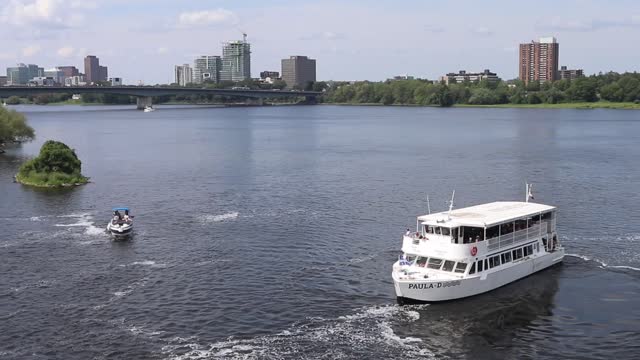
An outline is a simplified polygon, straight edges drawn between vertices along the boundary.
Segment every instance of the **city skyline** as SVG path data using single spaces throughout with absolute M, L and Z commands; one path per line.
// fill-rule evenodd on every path
M 317 80 L 380 80 L 403 74 L 432 80 L 455 69 L 480 70 L 490 68 L 506 79 L 518 78 L 518 44 L 542 37 L 555 36 L 562 45 L 561 65 L 583 69 L 586 75 L 609 70 L 621 72 L 637 70 L 638 50 L 621 40 L 640 35 L 640 4 L 625 0 L 610 2 L 590 0 L 560 2 L 544 1 L 537 3 L 535 12 L 522 12 L 519 4 L 496 0 L 483 2 L 461 1 L 447 3 L 407 1 L 401 7 L 389 2 L 371 4 L 360 1 L 344 4 L 336 1 L 276 2 L 271 4 L 249 1 L 238 4 L 222 1 L 207 2 L 188 0 L 179 2 L 140 0 L 133 2 L 121 0 L 108 1 L 12 0 L 0 7 L 0 32 L 7 41 L 0 53 L 0 67 L 5 68 L 21 63 L 35 63 L 48 68 L 60 65 L 81 66 L 85 55 L 93 54 L 109 65 L 109 71 L 125 79 L 127 84 L 135 84 L 140 80 L 147 84 L 171 82 L 173 65 L 188 62 L 203 54 L 218 54 L 222 43 L 231 39 L 239 39 L 245 31 L 251 44 L 253 77 L 263 70 L 278 70 L 282 58 L 292 55 L 305 55 L 320 61 L 317 71 Z M 462 8 L 474 10 L 459 13 Z

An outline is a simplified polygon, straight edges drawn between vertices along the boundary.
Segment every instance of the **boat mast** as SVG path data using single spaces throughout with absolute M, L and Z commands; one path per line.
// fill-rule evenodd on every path
M 454 200 L 455 194 L 455 188 L 453 191 L 451 201 L 450 199 L 449 209 L 447 214 L 447 218 L 450 219 L 450 213 L 453 207 Z
M 427 193 L 427 202 L 428 210 L 428 214 L 431 214 L 430 203 L 429 199 L 429 195 Z

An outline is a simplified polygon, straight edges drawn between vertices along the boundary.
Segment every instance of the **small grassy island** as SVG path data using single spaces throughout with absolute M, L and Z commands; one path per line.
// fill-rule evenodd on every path
M 70 148 L 65 144 L 57 141 L 49 140 L 42 145 L 39 156 L 24 163 L 20 168 L 16 178 L 17 182 L 27 185 L 41 187 L 58 187 L 80 185 L 88 183 L 89 179 L 81 174 L 81 162 L 78 158 L 74 150 Z

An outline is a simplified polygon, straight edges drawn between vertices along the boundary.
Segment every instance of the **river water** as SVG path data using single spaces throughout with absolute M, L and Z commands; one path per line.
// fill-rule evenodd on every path
M 198 359 L 219 358 L 276 359 L 413 359 L 522 359 L 637 359 L 640 355 L 640 112 L 610 110 L 462 109 L 452 108 L 295 106 L 243 108 L 165 107 L 148 114 L 124 107 L 23 106 L 23 110 L 37 133 L 37 140 L 0 156 L 0 359 Z M 535 201 L 559 206 L 558 234 L 570 254 L 563 264 L 484 295 L 445 304 L 397 306 L 390 274 L 405 228 L 415 226 L 415 216 L 426 212 L 426 195 L 430 194 L 432 210 L 443 210 L 452 190 L 456 190 L 456 208 L 495 200 L 523 200 L 525 181 L 535 183 Z M 21 162 L 36 153 L 46 139 L 60 140 L 75 148 L 92 183 L 75 189 L 37 190 L 11 182 Z M 103 231 L 114 206 L 130 206 L 136 218 L 136 234 L 130 241 L 114 242 Z

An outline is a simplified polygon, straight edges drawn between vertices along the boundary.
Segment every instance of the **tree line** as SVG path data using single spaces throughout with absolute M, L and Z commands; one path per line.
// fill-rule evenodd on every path
M 486 81 L 449 84 L 418 79 L 414 80 L 388 80 L 384 82 L 374 82 L 364 81 L 352 83 L 334 83 L 326 91 L 321 101 L 329 103 L 423 105 L 450 106 L 456 104 L 483 105 L 506 104 L 548 104 L 603 101 L 617 102 L 631 102 L 640 103 L 640 73 L 620 73 L 611 72 L 568 80 L 541 83 L 535 81 L 525 85 L 521 80 L 505 81 Z

